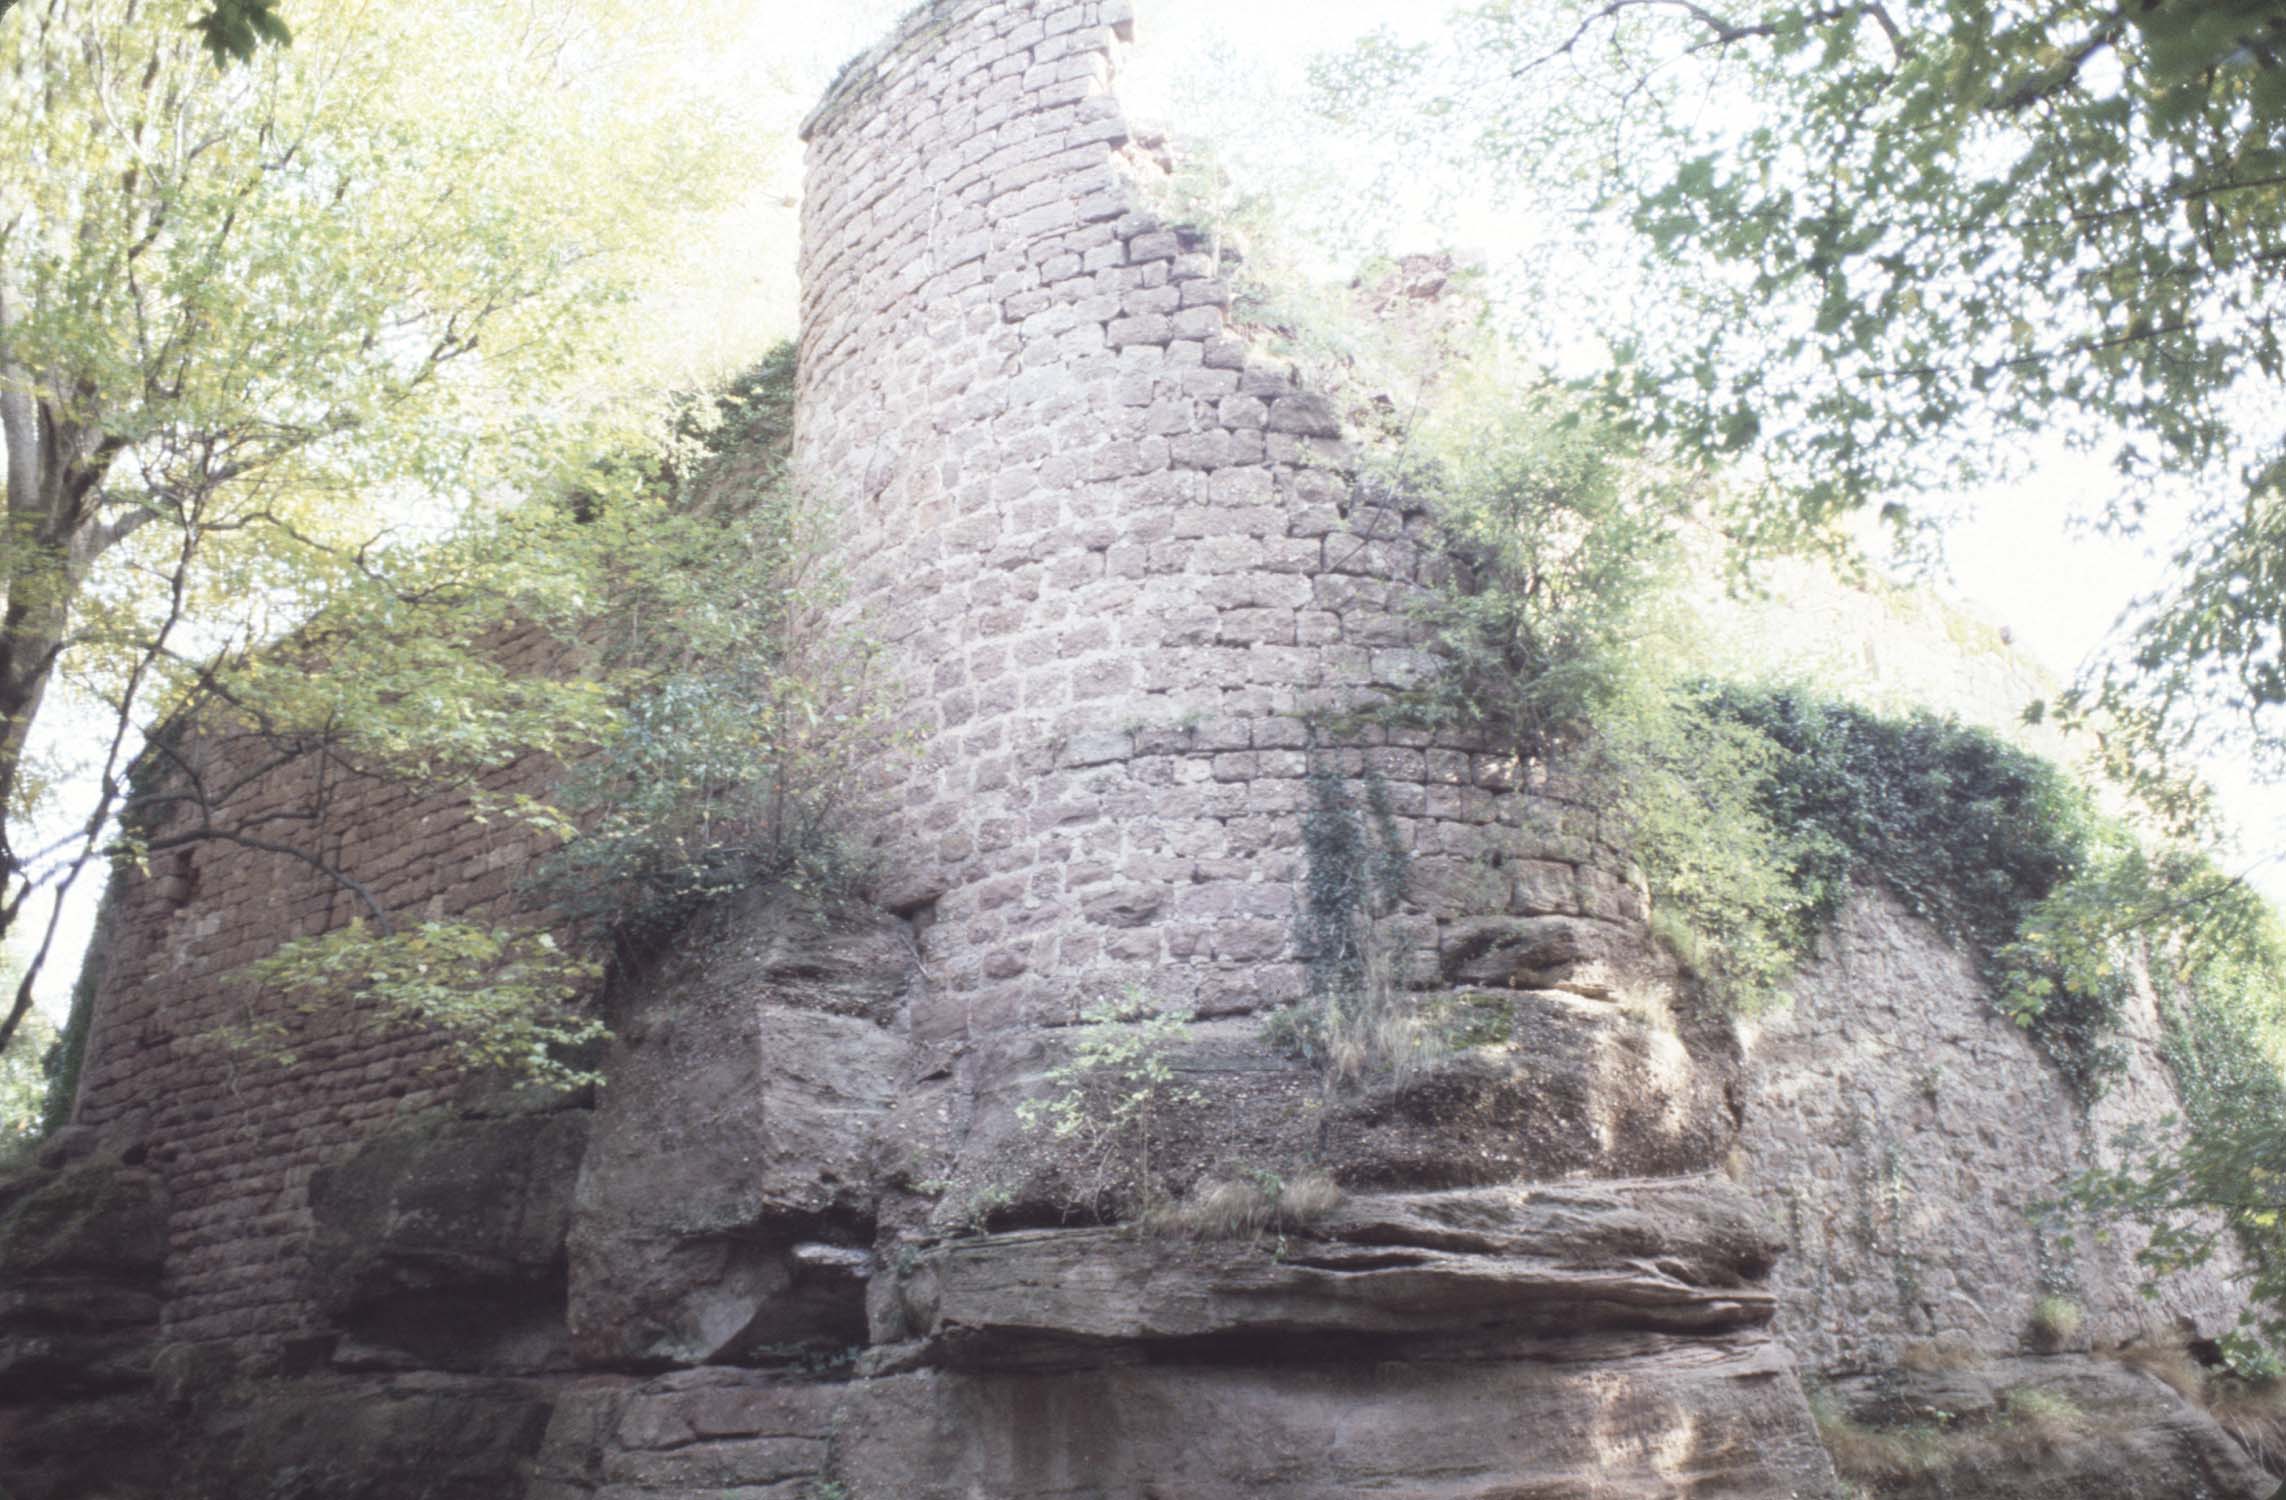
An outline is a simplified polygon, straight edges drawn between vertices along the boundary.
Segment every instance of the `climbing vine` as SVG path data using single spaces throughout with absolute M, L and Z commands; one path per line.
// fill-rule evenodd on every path
M 1798 957 L 1836 916 L 1855 883 L 1876 880 L 1907 908 L 1974 952 L 1999 1003 L 2061 1071 L 2082 1099 L 2093 1102 L 2125 1063 L 2116 1036 L 2135 956 L 2126 942 L 2065 941 L 2065 911 L 2109 903 L 2111 878 L 2134 841 L 2098 814 L 2085 790 L 2052 765 L 1990 734 L 1935 715 L 1885 716 L 1798 690 L 1723 686 L 1699 690 L 1694 712 L 1763 737 L 1775 751 L 1762 761 L 1754 795 L 1763 817 L 1783 834 L 1789 881 L 1803 903 L 1793 942 Z
M 1356 780 L 1363 794 L 1321 757 L 1307 778 L 1310 800 L 1302 822 L 1304 866 L 1296 939 L 1308 973 L 1310 999 L 1272 1014 L 1270 1039 L 1326 1069 L 1329 1078 L 1348 1079 L 1375 1072 L 1404 1076 L 1426 1045 L 1419 1019 L 1407 1003 L 1379 926 L 1403 899 L 1408 863 L 1383 778 L 1369 770 Z

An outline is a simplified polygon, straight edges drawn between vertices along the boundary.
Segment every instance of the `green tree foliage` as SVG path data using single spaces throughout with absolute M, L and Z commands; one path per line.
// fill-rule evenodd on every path
M 43 1133 L 50 1084 L 41 1060 L 56 1041 L 53 1026 L 35 1012 L 24 1027 L 25 1042 L 0 1055 L 0 1164 L 6 1163 L 13 1149 Z
M 2111 515 L 2132 522 L 2149 483 L 2188 478 L 2207 497 L 2175 590 L 2142 613 L 2127 657 L 2065 705 L 2125 722 L 2113 748 L 2149 772 L 2204 734 L 2232 726 L 2276 747 L 2270 713 L 2286 700 L 2276 644 L 2286 598 L 2275 566 L 2286 444 L 2276 417 L 2286 358 L 2286 21 L 2267 0 L 2118 5 L 2107 0 L 1723 0 L 1493 0 L 1458 12 L 1447 44 L 1407 47 L 1384 35 L 1326 66 L 1320 80 L 1330 109 L 1526 193 L 1555 222 L 1545 241 L 1563 250 L 1527 287 L 1543 328 L 1591 324 L 1615 345 L 1600 390 L 1646 432 L 1696 459 L 1751 462 L 1771 483 L 1746 519 L 1763 538 L 1795 538 L 1858 506 L 1886 506 L 2009 469 L 2031 434 L 2109 448 L 2123 480 Z
M 428 922 L 383 933 L 355 921 L 321 936 L 294 940 L 243 970 L 237 978 L 315 1010 L 351 996 L 382 1024 L 415 1026 L 441 1037 L 464 1066 L 492 1069 L 541 1086 L 563 1088 L 601 1081 L 580 1055 L 606 1035 L 601 1023 L 579 1007 L 601 975 L 600 963 L 562 950 L 550 934 L 467 922 Z M 243 1025 L 209 1039 L 257 1052 L 280 1064 L 297 1061 L 282 1017 L 273 1004 Z
M 608 691 L 613 722 L 552 796 L 572 832 L 534 882 L 553 907 L 619 947 L 640 947 L 721 893 L 772 880 L 827 900 L 843 896 L 862 872 L 862 853 L 846 833 L 861 760 L 888 750 L 894 739 L 871 692 L 871 646 L 859 633 L 829 624 L 841 580 L 826 562 L 830 513 L 786 474 L 794 389 L 794 348 L 788 343 L 715 396 L 686 408 L 669 456 L 640 498 L 576 520 L 572 533 L 603 579 L 609 602 L 583 629 L 596 680 Z
M 230 62 L 250 62 L 258 45 L 289 46 L 293 33 L 277 12 L 275 0 L 216 0 L 211 10 L 191 23 L 218 68 Z
M 1661 603 L 1680 562 L 1675 529 L 1683 498 L 1626 455 L 1623 439 L 1553 393 L 1499 389 L 1450 392 L 1394 453 L 1366 471 L 1367 498 L 1426 506 L 1449 576 L 1421 617 L 1429 645 L 1447 665 L 1400 700 L 1397 716 L 1419 727 L 1464 729 L 1537 760 L 1579 744 L 1612 715 L 1644 675 L 1636 664 L 1662 631 Z
M 2161 998 L 2167 1052 L 2178 1082 L 2183 1115 L 2134 1127 L 2115 1141 L 2116 1159 L 2069 1182 L 2055 1208 L 2109 1225 L 2123 1219 L 2149 1234 L 2138 1260 L 2156 1275 L 2205 1264 L 2233 1242 L 2250 1268 L 2253 1305 L 2227 1351 L 2241 1373 L 2276 1376 L 2275 1348 L 2286 1346 L 2286 934 L 2266 901 L 2211 865 L 2195 858 L 2152 859 L 2136 851 L 2115 862 L 2097 899 L 2056 914 L 2049 939 L 2067 950 L 2134 940 Z
M 218 68 L 232 62 L 249 62 L 259 44 L 290 45 L 293 33 L 277 12 L 275 0 L 216 0 L 210 11 L 191 22 Z M 19 0 L 0 0 L 0 18 L 4 18 Z
M 526 522 L 473 523 L 601 453 L 650 442 L 651 393 L 598 398 L 598 371 L 629 356 L 631 296 L 666 258 L 675 228 L 722 198 L 735 176 L 737 115 L 677 80 L 656 7 L 620 3 L 348 8 L 227 70 L 207 56 L 283 29 L 266 5 L 158 0 L 30 0 L 0 30 L 0 368 L 7 522 L 0 560 L 0 931 L 14 930 L 96 858 L 124 801 L 137 734 L 206 700 L 229 704 L 242 731 L 299 756 L 384 758 L 395 751 L 450 776 L 587 735 L 609 707 L 597 692 L 513 682 L 469 649 L 510 605 L 546 618 L 579 608 L 580 570 L 550 580 L 510 545 Z M 223 788 L 194 774 L 195 746 L 159 737 L 176 774 L 144 812 L 169 814 L 170 838 L 278 842 L 221 814 Z M 94 753 L 69 767 L 41 763 L 33 731 L 59 690 L 95 718 Z M 62 840 L 31 835 L 43 791 L 65 772 L 98 788 Z M 54 926 L 51 914 L 13 1002 L 0 1008 L 0 1047 L 20 1023 Z M 298 645 L 329 664 L 315 675 L 269 647 L 318 616 Z M 701 37 L 707 17 L 676 12 Z
M 868 684 L 869 649 L 855 633 L 829 625 L 838 579 L 821 564 L 824 513 L 785 474 L 795 366 L 790 344 L 718 392 L 683 400 L 664 444 L 595 463 L 554 500 L 525 506 L 468 531 L 321 611 L 284 651 L 234 672 L 228 702 L 200 704 L 207 717 L 305 724 L 314 702 L 335 729 L 317 741 L 260 727 L 249 732 L 263 750 L 326 761 L 345 776 L 385 776 L 467 799 L 476 817 L 517 823 L 553 846 L 523 883 L 529 913 L 522 922 L 403 920 L 368 902 L 368 920 L 288 944 L 243 971 L 246 1019 L 214 1040 L 291 1062 L 278 999 L 310 1009 L 343 1005 L 372 1026 L 415 1026 L 444 1037 L 457 1060 L 559 1088 L 589 1081 L 587 1054 L 602 1035 L 589 1007 L 610 959 L 638 959 L 709 898 L 770 880 L 828 902 L 845 894 L 864 867 L 847 831 L 864 761 L 891 744 Z M 164 774 L 135 808 L 167 807 L 170 790 L 214 778 L 205 722 L 178 744 L 156 738 Z M 507 796 L 488 791 L 482 775 L 505 759 L 544 755 L 560 769 L 549 782 Z M 498 644 L 539 630 L 554 639 L 554 666 L 511 671 Z M 146 853 L 203 832 L 141 834 Z M 240 736 L 224 732 L 225 761 L 245 754 Z

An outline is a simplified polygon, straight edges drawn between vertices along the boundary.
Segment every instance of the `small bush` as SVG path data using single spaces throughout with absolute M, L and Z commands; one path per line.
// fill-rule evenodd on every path
M 1605 788 L 1611 827 L 1642 867 L 1652 894 L 1651 930 L 1717 1009 L 1749 1015 L 1774 1003 L 1815 937 L 1811 896 L 1797 878 L 1798 850 L 1815 831 L 1787 826 L 1771 816 L 1762 797 L 1782 751 L 1753 729 L 1709 712 L 1702 695 L 1682 690 L 1664 695 L 1610 721 L 1587 759 L 1589 785 Z
M 2035 1299 L 2028 1317 L 2028 1333 L 2035 1347 L 2044 1352 L 2055 1352 L 2065 1348 L 2078 1338 L 2083 1329 L 2085 1318 L 2084 1310 L 2077 1302 L 2061 1295 L 2049 1294 Z
M 1122 996 L 1101 996 L 1083 1009 L 1068 1059 L 1046 1073 L 1053 1092 L 1017 1106 L 1020 1125 L 1078 1149 L 1090 1175 L 1089 1199 L 1099 1219 L 1108 1217 L 1107 1202 L 1116 1184 L 1130 1190 L 1136 1215 L 1149 1216 L 1161 1207 L 1163 1192 L 1154 1155 L 1167 1112 L 1179 1106 L 1201 1102 L 1201 1094 L 1177 1081 L 1172 1058 L 1194 1018 L 1188 1013 L 1160 1011 L 1147 994 L 1132 988 Z
M 2001 1392 L 1993 1408 L 1966 1413 L 1926 1410 L 1908 1421 L 1869 1423 L 1852 1416 L 1830 1392 L 1812 1391 L 1811 1410 L 1821 1439 L 1842 1478 L 1880 1492 L 1884 1486 L 1929 1482 L 1957 1472 L 1978 1474 L 1980 1483 L 1989 1484 L 1992 1472 L 2037 1461 L 2086 1427 L 2086 1414 L 2064 1394 L 2021 1385 Z
M 637 951 L 673 931 L 703 903 L 737 889 L 778 882 L 830 899 L 850 892 L 864 876 L 864 855 L 844 833 L 862 762 L 891 741 L 872 690 L 870 644 L 828 622 L 841 580 L 826 564 L 833 523 L 825 505 L 792 484 L 784 471 L 794 369 L 790 347 L 709 400 L 695 402 L 660 467 L 592 501 L 577 531 L 610 601 L 602 620 L 586 627 L 612 701 L 611 729 L 573 768 L 551 801 L 565 842 L 537 868 L 534 887 L 554 909 Z
M 1444 570 L 1443 583 L 1423 595 L 1415 612 L 1428 646 L 1445 662 L 1442 670 L 1398 697 L 1384 716 L 1413 727 L 1454 731 L 1535 762 L 1583 744 L 1654 677 L 1646 652 L 1660 632 L 1660 607 L 1680 562 L 1674 526 L 1681 498 L 1625 458 L 1626 444 L 1553 396 L 1526 390 L 1474 395 L 1477 404 L 1428 426 L 1396 453 L 1368 468 L 1361 482 L 1391 503 L 1427 510 Z

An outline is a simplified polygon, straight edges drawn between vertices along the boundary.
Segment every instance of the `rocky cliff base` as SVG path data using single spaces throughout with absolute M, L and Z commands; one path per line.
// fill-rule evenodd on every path
M 1574 935 L 1501 933 L 1508 955 L 1464 992 L 1466 1028 L 1404 1079 L 1333 1089 L 1244 1017 L 1193 1025 L 1168 1063 L 1184 1104 L 1161 1123 L 1158 1208 L 1019 1119 L 1018 1103 L 1049 1091 L 1071 1034 L 1040 1030 L 950 1051 L 911 1044 L 902 1019 L 923 976 L 903 922 L 753 897 L 724 909 L 618 999 L 618 1043 L 600 1099 L 534 1101 L 471 1087 L 454 1110 L 404 1119 L 310 1184 L 313 1328 L 269 1348 L 171 1344 L 162 1335 L 167 1190 L 132 1140 L 66 1137 L 0 1197 L 0 1491 L 13 1500 L 1064 1500 L 1076 1496 L 1793 1497 L 2266 1497 L 2275 1484 L 2195 1401 L 2092 1346 L 2036 1357 L 1975 1332 L 1911 1345 L 1905 1358 L 1797 1367 L 1797 1350 L 1829 1347 L 1826 1323 L 1793 1345 L 1783 1279 L 1789 1243 L 1761 1185 L 1718 1172 L 1754 1116 L 1751 1063 L 1727 1028 L 1678 1026 L 1622 995 L 1633 982 Z M 1315 1191 L 1248 1212 L 1192 1213 L 1252 1164 L 1263 1181 L 1315 1171 Z

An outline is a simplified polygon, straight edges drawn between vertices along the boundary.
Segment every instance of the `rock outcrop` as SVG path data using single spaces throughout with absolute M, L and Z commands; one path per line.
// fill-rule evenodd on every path
M 1763 1281 L 1779 1249 L 1747 1202 L 1722 1183 L 1685 1179 L 1539 1188 L 1468 1189 L 1355 1200 L 1270 1244 L 1258 1237 L 1222 1242 L 1115 1229 L 1030 1231 L 957 1240 L 925 1253 L 898 1280 L 898 1329 L 928 1341 L 931 1360 L 948 1365 L 1082 1363 L 1110 1348 L 1148 1356 L 1159 1346 L 1246 1353 L 1279 1343 L 1421 1341 L 1487 1351 L 1521 1340 L 1627 1331 L 1685 1335 L 1761 1329 L 1776 1307 Z
M 0 1396 L 54 1397 L 128 1389 L 149 1384 L 165 1254 L 165 1188 L 157 1172 L 110 1157 L 95 1156 L 31 1173 L 0 1188 L 0 1331 Z
M 578 1172 L 578 1208 L 571 1237 L 571 1333 L 584 1363 L 632 1368 L 747 1362 L 862 1342 L 876 1205 L 870 1167 L 875 1133 L 897 1093 L 907 1049 L 893 1030 L 914 973 L 914 948 L 904 924 L 873 911 L 826 913 L 795 902 L 745 899 L 709 915 L 660 969 L 630 989 L 592 1146 Z
M 2112 1360 L 2064 1357 L 2000 1359 L 1959 1369 L 1918 1372 L 1893 1369 L 1837 1381 L 1827 1389 L 1829 1436 L 1838 1459 L 1879 1495 L 1905 1500 L 1981 1495 L 2063 1500 L 2098 1494 L 2123 1500 L 2170 1500 L 2184 1496 L 2270 1495 L 2277 1484 L 2207 1416 L 2161 1382 Z
M 114 1485 L 131 1494 L 161 1495 L 169 1471 L 162 1451 L 165 1416 L 154 1393 L 166 1221 L 164 1184 L 158 1173 L 107 1154 L 79 1154 L 84 1139 L 66 1150 L 52 1148 L 44 1164 L 0 1185 L 0 1493 L 21 1500 L 95 1495 Z
M 566 1238 L 571 1223 L 572 1187 L 588 1143 L 590 1111 L 578 1108 L 497 1118 L 416 1120 L 411 1127 L 375 1137 L 345 1161 L 320 1171 L 311 1183 L 313 1288 L 317 1303 L 344 1336 L 336 1361 L 433 1370 L 536 1371 L 569 1367 L 565 1330 Z

